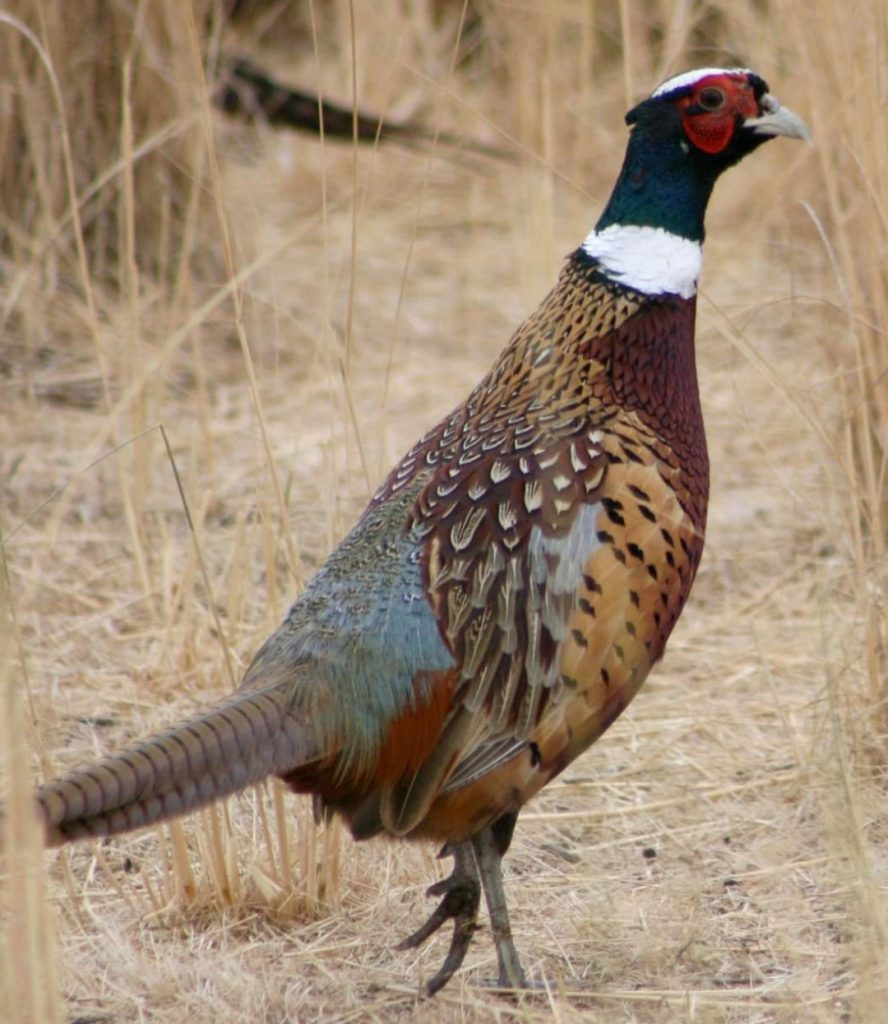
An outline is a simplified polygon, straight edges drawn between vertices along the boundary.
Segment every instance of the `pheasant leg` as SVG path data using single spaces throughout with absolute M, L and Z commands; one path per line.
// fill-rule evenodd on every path
M 440 969 L 427 983 L 425 990 L 426 996 L 432 996 L 444 986 L 461 965 L 476 930 L 481 888 L 472 842 L 462 842 L 451 847 L 446 845 L 442 853 L 454 856 L 454 867 L 451 875 L 431 886 L 427 891 L 428 896 L 442 896 L 440 904 L 420 928 L 399 944 L 398 949 L 416 948 L 424 942 L 448 920 L 453 919 L 453 933 L 449 950 Z
M 509 842 L 515 818 L 508 821 L 502 820 L 483 830 L 473 838 L 472 844 L 485 894 L 499 966 L 498 987 L 510 989 L 528 988 L 527 981 L 512 936 L 501 871 L 502 857 Z

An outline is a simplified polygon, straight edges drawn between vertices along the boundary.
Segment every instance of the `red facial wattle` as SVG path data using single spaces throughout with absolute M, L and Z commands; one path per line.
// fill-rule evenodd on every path
M 679 100 L 682 121 L 689 140 L 697 149 L 709 154 L 721 153 L 731 142 L 739 118 L 743 119 L 755 117 L 759 113 L 757 101 L 751 83 L 744 76 L 726 75 L 711 75 L 696 83 L 693 90 Z

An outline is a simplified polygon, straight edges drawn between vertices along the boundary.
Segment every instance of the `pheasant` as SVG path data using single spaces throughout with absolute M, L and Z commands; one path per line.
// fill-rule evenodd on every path
M 631 130 L 622 171 L 596 227 L 567 261 L 552 291 L 516 332 L 488 374 L 454 411 L 420 438 L 388 475 L 358 522 L 297 598 L 279 629 L 260 647 L 237 692 L 187 722 L 38 789 L 38 802 L 51 844 L 119 833 L 185 813 L 274 775 L 297 793 L 313 794 L 317 813 L 342 816 L 356 839 L 378 836 L 442 841 L 454 871 L 428 891 L 442 899 L 429 920 L 401 945 L 415 948 L 448 921 L 454 929 L 445 961 L 425 987 L 432 995 L 460 968 L 473 935 L 483 890 L 497 955 L 500 987 L 517 988 L 528 984 L 511 936 L 501 869 L 521 807 L 614 723 L 658 660 L 688 596 L 701 558 L 708 501 L 708 459 L 695 370 L 695 299 L 707 202 L 718 175 L 774 136 L 807 139 L 803 121 L 773 98 L 763 80 L 747 69 L 702 68 L 672 77 L 625 116 Z

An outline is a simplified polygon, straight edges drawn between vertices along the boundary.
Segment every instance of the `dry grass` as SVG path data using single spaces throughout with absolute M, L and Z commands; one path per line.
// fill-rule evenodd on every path
M 0 97 L 8 130 L 0 157 L 4 226 L 0 397 L 2 779 L 7 822 L 0 888 L 0 1018 L 11 1021 L 537 1020 L 881 1022 L 888 990 L 885 617 L 885 447 L 888 442 L 888 160 L 886 134 L 888 19 L 883 3 L 781 0 L 741 13 L 737 4 L 477 4 L 459 32 L 460 4 L 358 3 L 332 3 L 258 5 L 237 39 L 219 37 L 219 18 L 187 19 L 188 4 L 115 4 L 98 40 L 92 4 L 74 32 L 63 0 L 5 3 L 43 41 L 45 64 L 15 24 L 0 22 L 5 65 Z M 26 796 L 34 777 L 82 761 L 179 716 L 229 687 L 306 577 L 344 533 L 389 463 L 477 379 L 594 219 L 623 156 L 622 110 L 666 71 L 724 60 L 750 62 L 813 127 L 816 151 L 777 141 L 723 182 L 712 209 L 697 340 L 714 474 L 709 544 L 694 596 L 663 663 L 622 721 L 524 813 L 507 869 L 516 934 L 528 968 L 551 987 L 514 1008 L 479 985 L 495 966 L 489 937 L 478 935 L 464 971 L 431 1005 L 416 1003 L 417 984 L 439 964 L 441 941 L 413 956 L 391 949 L 430 909 L 422 891 L 441 869 L 427 848 L 362 844 L 314 828 L 306 804 L 269 788 L 172 828 L 42 857 L 29 827 Z M 365 105 L 524 147 L 518 165 L 389 147 L 366 151 L 222 122 L 200 97 L 200 54 L 219 46 L 259 47 L 275 71 L 347 102 L 354 86 Z M 191 531 L 173 468 L 189 501 Z

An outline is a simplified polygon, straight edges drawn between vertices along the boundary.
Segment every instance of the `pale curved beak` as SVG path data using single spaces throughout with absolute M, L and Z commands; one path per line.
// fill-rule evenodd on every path
M 801 118 L 788 108 L 784 107 L 770 94 L 766 94 L 760 99 L 760 104 L 764 112 L 761 116 L 744 121 L 744 127 L 749 128 L 756 134 L 771 136 L 782 136 L 799 139 L 813 146 L 813 142 L 809 130 Z

